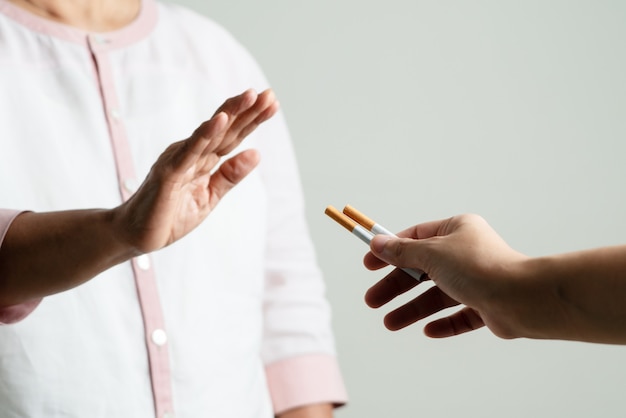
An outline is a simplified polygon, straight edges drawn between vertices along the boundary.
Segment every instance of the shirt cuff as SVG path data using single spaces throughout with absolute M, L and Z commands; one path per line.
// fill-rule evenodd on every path
M 42 300 L 43 299 L 37 299 L 31 301 L 22 303 L 18 305 L 16 305 L 0 308 L 0 325 L 7 325 L 15 323 L 20 321 L 25 318 L 32 313 Z
M 290 409 L 306 405 L 322 403 L 330 403 L 337 407 L 347 403 L 347 395 L 336 358 L 327 354 L 311 354 L 286 359 L 274 362 L 266 366 L 266 375 L 275 413 L 279 414 Z
M 42 299 L 38 299 L 17 305 L 1 308 L 0 309 L 0 325 L 11 324 L 19 321 L 23 319 L 27 316 L 38 306 Z M 17 215 L 23 212 L 14 210 L 0 209 L 0 249 L 4 238 L 9 227 Z
M 0 248 L 1 246 L 7 231 L 9 227 L 13 221 L 21 212 L 16 210 L 4 209 L 0 209 Z

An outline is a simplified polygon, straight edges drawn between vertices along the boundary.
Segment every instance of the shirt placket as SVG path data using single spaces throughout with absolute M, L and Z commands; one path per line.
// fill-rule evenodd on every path
M 174 418 L 172 396 L 167 335 L 157 287 L 155 274 L 150 255 L 144 254 L 131 260 L 132 268 L 143 319 L 156 417 L 161 418 Z M 110 62 L 111 40 L 101 35 L 90 35 L 87 42 L 94 60 L 97 80 L 100 88 L 106 120 L 108 125 L 112 147 L 115 159 L 120 193 L 123 201 L 127 200 L 135 191 L 138 184 L 135 173 L 132 157 L 115 90 L 114 79 Z

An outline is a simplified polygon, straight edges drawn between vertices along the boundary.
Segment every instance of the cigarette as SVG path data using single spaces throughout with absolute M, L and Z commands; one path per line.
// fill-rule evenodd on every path
M 332 206 L 326 208 L 325 213 L 364 242 L 369 245 L 373 237 L 378 234 L 390 236 L 398 238 L 397 236 L 381 225 L 349 205 L 346 205 L 342 213 Z M 423 279 L 424 272 L 418 269 L 406 268 L 401 269 L 420 283 Z
M 396 236 L 387 229 L 381 225 L 377 223 L 350 205 L 346 205 L 343 210 L 343 213 L 363 226 L 367 229 L 371 231 L 374 235 L 379 234 L 391 236 Z
M 326 216 L 327 215 L 337 222 L 364 242 L 369 245 L 369 244 L 374 236 L 374 234 L 362 226 L 358 224 L 352 219 L 342 213 L 332 206 L 328 206 L 325 211 Z

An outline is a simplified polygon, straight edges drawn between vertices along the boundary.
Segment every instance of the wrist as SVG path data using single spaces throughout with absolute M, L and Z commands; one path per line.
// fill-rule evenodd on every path
M 495 335 L 505 339 L 510 339 L 526 337 L 531 338 L 536 333 L 535 328 L 540 319 L 535 316 L 536 312 L 534 308 L 538 302 L 537 298 L 540 292 L 536 287 L 542 285 L 534 275 L 538 260 L 524 256 L 507 262 L 488 283 L 489 295 L 483 299 L 484 305 L 475 307 L 479 312 L 483 311 L 488 314 L 485 323 Z
M 277 414 L 277 418 L 333 418 L 333 405 L 329 403 L 321 403 L 319 404 L 315 404 L 307 405 L 288 410 L 281 413 Z
M 123 210 L 121 206 L 113 209 L 103 210 L 103 223 L 104 227 L 108 233 L 109 239 L 111 243 L 111 253 L 115 259 L 115 264 L 124 262 L 143 253 L 134 245 L 130 226 L 123 215 Z
M 537 339 L 545 339 L 554 338 L 555 334 L 559 328 L 563 328 L 567 322 L 562 308 L 561 297 L 562 289 L 558 271 L 558 264 L 553 257 L 537 257 L 535 258 L 528 258 L 516 263 L 513 269 L 513 278 L 510 282 L 509 295 L 503 299 L 508 306 L 503 306 L 504 309 L 509 309 L 511 313 L 509 320 L 516 337 L 521 337 Z

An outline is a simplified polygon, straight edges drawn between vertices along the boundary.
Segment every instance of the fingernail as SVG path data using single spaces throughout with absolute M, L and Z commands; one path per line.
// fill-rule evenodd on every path
M 383 254 L 386 244 L 391 238 L 391 237 L 383 235 L 376 235 L 372 240 L 370 246 L 374 253 Z

